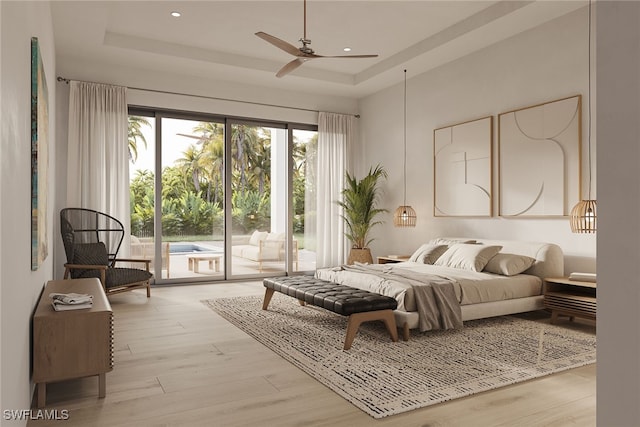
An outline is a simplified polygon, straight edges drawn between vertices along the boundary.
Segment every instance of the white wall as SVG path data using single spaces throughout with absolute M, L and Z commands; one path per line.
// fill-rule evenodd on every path
M 30 75 L 31 71 L 31 37 L 38 37 L 49 91 L 49 154 L 54 153 L 56 148 L 55 131 L 55 55 L 50 6 L 47 2 L 4 2 L 0 3 L 1 17 L 1 112 L 2 134 L 0 156 L 0 230 L 1 354 L 1 394 L 0 409 L 29 410 L 33 388 L 30 382 L 30 358 L 31 316 L 44 284 L 52 278 L 53 205 L 55 186 L 49 185 L 48 239 L 50 243 L 49 256 L 37 271 L 31 272 L 30 247 L 31 225 L 30 221 L 31 149 Z M 50 157 L 49 168 L 50 184 L 55 173 L 55 163 Z M 25 425 L 27 421 L 15 421 L 15 425 Z M 14 424 L 3 420 L 3 425 Z
M 372 246 L 375 255 L 392 254 L 409 254 L 422 243 L 436 236 L 462 236 L 503 239 L 546 241 L 559 244 L 564 249 L 566 271 L 595 271 L 596 238 L 592 235 L 571 234 L 568 219 L 459 218 L 433 218 L 433 129 L 490 115 L 494 116 L 494 171 L 493 188 L 494 216 L 498 213 L 497 144 L 497 114 L 515 109 L 578 94 L 583 94 L 583 149 L 586 153 L 587 95 L 588 79 L 587 10 L 584 8 L 428 72 L 415 76 L 408 68 L 407 99 L 407 201 L 417 211 L 418 221 L 415 229 L 393 228 L 392 213 L 403 201 L 403 90 L 402 83 L 360 100 L 361 128 L 361 144 L 358 148 L 358 173 L 377 163 L 383 164 L 389 173 L 382 205 L 390 211 L 385 218 L 385 225 L 373 228 L 377 238 Z M 586 197 L 587 179 L 585 154 L 583 162 L 583 186 Z M 593 139 L 592 144 L 594 152 L 596 143 Z

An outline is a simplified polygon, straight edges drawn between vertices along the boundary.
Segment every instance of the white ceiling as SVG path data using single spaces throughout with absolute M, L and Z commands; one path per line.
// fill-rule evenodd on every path
M 379 54 L 375 59 L 314 59 L 283 78 L 275 78 L 275 72 L 294 58 L 254 35 L 258 31 L 264 31 L 297 46 L 303 34 L 303 0 L 253 1 L 236 0 L 232 1 L 54 1 L 51 6 L 57 55 L 61 58 L 81 59 L 92 63 L 125 65 L 139 69 L 161 70 L 181 74 L 283 89 L 355 97 L 365 96 L 402 80 L 405 67 L 409 78 L 584 6 L 587 0 L 489 1 L 480 0 L 468 1 L 343 1 L 309 0 L 307 6 L 307 37 L 312 40 L 311 47 L 320 55 L 341 55 L 344 46 L 352 47 L 351 54 Z M 181 18 L 170 17 L 172 11 L 181 11 Z

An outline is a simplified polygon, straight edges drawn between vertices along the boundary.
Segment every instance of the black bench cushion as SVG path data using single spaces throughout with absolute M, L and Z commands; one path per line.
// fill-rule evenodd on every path
M 397 308 L 397 302 L 394 298 L 315 278 L 311 276 L 290 276 L 286 277 L 268 278 L 263 280 L 264 286 L 310 304 L 324 308 L 338 314 L 347 316 L 356 313 Z

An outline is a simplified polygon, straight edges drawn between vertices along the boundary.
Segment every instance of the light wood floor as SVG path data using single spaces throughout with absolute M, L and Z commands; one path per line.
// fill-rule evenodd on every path
M 520 426 L 595 426 L 596 398 L 596 365 L 588 366 L 379 420 L 373 419 L 223 319 L 199 301 L 204 299 L 264 293 L 260 282 L 218 284 L 152 288 L 152 297 L 148 300 L 141 290 L 112 296 L 110 300 L 115 313 L 116 350 L 114 370 L 107 374 L 107 398 L 98 399 L 97 377 L 52 384 L 47 387 L 47 409 L 69 410 L 69 419 L 64 421 L 31 420 L 27 426 L 62 425 L 66 426 L 265 426 L 457 426 Z M 595 332 L 595 327 L 589 324 L 577 324 L 582 328 Z

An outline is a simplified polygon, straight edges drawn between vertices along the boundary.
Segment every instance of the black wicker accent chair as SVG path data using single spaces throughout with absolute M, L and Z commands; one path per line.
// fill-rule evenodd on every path
M 140 288 L 146 288 L 147 297 L 150 297 L 150 281 L 153 276 L 149 269 L 150 260 L 116 258 L 125 234 L 123 224 L 114 217 L 94 210 L 81 208 L 66 208 L 60 211 L 61 232 L 67 259 L 64 276 L 65 279 L 92 278 L 99 278 L 107 295 L 118 293 Z M 116 267 L 116 262 L 137 263 L 145 264 L 141 268 Z

